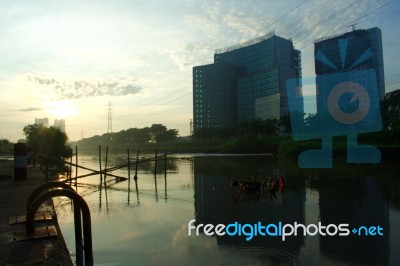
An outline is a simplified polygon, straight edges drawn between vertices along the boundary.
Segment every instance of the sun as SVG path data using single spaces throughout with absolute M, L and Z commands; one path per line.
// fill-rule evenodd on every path
M 77 114 L 78 113 L 78 109 L 77 108 L 72 102 L 63 100 L 64 101 L 58 101 L 50 103 L 48 110 L 49 113 L 54 116 L 58 118 L 65 118 L 73 116 Z

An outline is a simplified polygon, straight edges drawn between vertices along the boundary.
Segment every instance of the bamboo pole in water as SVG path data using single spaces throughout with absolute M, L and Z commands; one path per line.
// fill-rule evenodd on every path
M 127 157 L 128 167 L 127 165 L 128 171 L 128 181 L 131 181 L 130 180 L 130 152 L 128 147 L 127 152 Z M 130 184 L 129 182 L 128 183 Z
M 71 163 L 72 165 L 72 159 L 73 155 L 72 153 L 70 158 L 69 173 L 69 181 L 71 187 L 72 184 L 72 167 Z
M 101 159 L 101 145 L 99 145 L 99 165 L 100 175 L 100 179 L 102 179 L 102 173 L 101 170 L 102 172 Z
M 138 169 L 139 153 L 139 149 L 137 152 L 136 160 L 135 173 L 134 180 L 137 181 L 138 177 L 137 175 Z
M 128 171 L 128 206 L 130 203 L 130 158 L 129 147 L 127 150 L 127 157 L 128 167 L 127 165 Z
M 138 149 L 136 159 L 135 174 L 134 178 L 135 184 L 136 193 L 137 197 L 137 202 L 139 206 L 140 201 L 139 203 L 138 185 L 138 181 L 137 183 L 138 178 L 137 174 L 138 170 L 139 154 L 139 150 Z
M 99 208 L 101 211 L 102 201 L 102 173 L 101 156 L 101 145 L 99 145 L 99 170 L 100 168 L 99 172 L 100 176 L 99 195 Z
M 78 178 L 77 180 L 78 174 L 78 148 L 76 145 L 75 149 L 76 159 L 76 168 L 75 175 L 76 173 L 75 178 L 76 176 L 75 183 L 75 187 L 77 193 L 77 184 L 78 180 L 77 182 Z
M 158 152 L 156 148 L 155 153 L 155 160 L 154 158 L 155 162 L 155 164 L 154 171 L 156 177 L 157 164 L 157 160 Z
M 156 201 L 158 201 L 158 197 L 157 184 L 156 174 L 157 168 L 157 150 L 156 148 L 155 155 L 155 160 L 154 175 L 155 189 L 155 193 Z
M 75 159 L 76 168 L 75 166 L 76 170 L 75 173 L 75 177 L 79 176 L 78 175 L 78 166 L 77 168 L 78 162 L 78 148 L 76 145 L 75 149 L 75 153 L 76 159 L 75 157 L 76 161 Z
M 165 201 L 167 201 L 167 153 L 165 150 L 164 157 L 164 173 L 165 189 Z
M 106 150 L 105 165 L 105 171 L 107 169 L 108 159 L 108 145 L 106 146 Z M 104 182 L 106 180 L 107 174 L 108 173 L 104 172 Z

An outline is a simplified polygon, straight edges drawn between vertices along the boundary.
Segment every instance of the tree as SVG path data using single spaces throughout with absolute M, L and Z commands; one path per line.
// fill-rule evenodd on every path
M 23 128 L 23 131 L 26 137 L 27 145 L 33 147 L 34 151 L 37 153 L 55 157 L 58 158 L 65 158 L 70 157 L 72 153 L 72 149 L 66 145 L 68 138 L 66 134 L 62 132 L 58 129 L 54 127 L 50 127 L 48 128 L 41 125 L 28 125 Z
M 390 130 L 392 130 L 398 132 L 400 131 L 400 89 L 399 89 L 392 92 L 386 94 L 384 99 L 381 103 L 381 109 L 383 121 L 384 125 Z
M 277 135 L 279 128 L 279 126 L 278 119 L 265 119 L 267 120 L 260 119 L 256 118 L 258 119 L 248 120 L 244 121 L 239 124 L 238 129 L 240 133 L 240 135 L 245 135 L 262 136 Z
M 8 153 L 12 152 L 13 148 L 13 144 L 8 141 L 10 140 L 5 139 L 1 139 L 0 142 L 0 153 Z
M 167 127 L 161 124 L 153 124 L 150 128 L 150 141 L 154 143 L 164 142 L 174 140 L 178 135 L 178 130 L 176 129 L 169 129 L 168 131 Z
M 218 138 L 220 136 L 221 128 L 196 128 L 194 132 L 194 138 L 198 139 L 199 140 L 209 140 Z
M 122 143 L 126 142 L 131 143 L 139 144 L 148 143 L 150 139 L 150 130 L 149 126 L 144 128 L 131 128 L 126 130 L 122 132 L 122 131 L 115 134 L 119 135 L 123 134 L 123 137 L 119 138 L 119 142 Z

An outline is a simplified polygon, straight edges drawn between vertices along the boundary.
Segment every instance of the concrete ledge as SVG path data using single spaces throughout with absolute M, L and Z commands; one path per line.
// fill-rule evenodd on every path
M 11 178 L 4 177 L 0 178 L 0 265 L 73 265 L 67 248 L 60 229 L 57 220 L 52 201 L 46 203 L 53 217 L 52 224 L 56 226 L 58 232 L 58 236 L 50 238 L 21 241 L 16 242 L 11 240 L 14 231 L 26 229 L 24 224 L 9 225 L 9 217 L 26 213 L 26 200 L 35 188 L 44 182 L 44 178 L 38 167 L 34 168 L 28 165 L 28 175 L 26 180 L 15 180 Z M 0 164 L 0 172 L 5 173 L 10 172 L 10 167 L 13 172 L 13 161 L 2 161 Z

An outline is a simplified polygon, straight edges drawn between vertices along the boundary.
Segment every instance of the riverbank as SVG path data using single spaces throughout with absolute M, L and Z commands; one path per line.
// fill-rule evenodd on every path
M 13 241 L 13 232 L 25 229 L 25 224 L 9 225 L 9 217 L 24 214 L 26 213 L 26 200 L 34 189 L 44 182 L 44 178 L 38 167 L 28 166 L 28 175 L 26 180 L 14 180 L 13 175 L 14 170 L 13 165 L 14 161 L 0 161 L 0 221 L 0 265 L 73 265 L 70 255 L 65 243 L 60 229 L 58 225 L 53 205 L 49 203 L 47 207 L 50 211 L 53 218 L 52 224 L 57 228 L 58 236 L 49 238 L 21 241 Z
M 141 154 L 146 153 L 153 154 L 157 148 L 160 155 L 164 152 L 173 153 L 201 153 L 234 154 L 245 154 L 268 153 L 280 159 L 297 161 L 298 155 L 304 151 L 311 149 L 321 149 L 321 139 L 315 139 L 300 141 L 295 141 L 290 135 L 274 136 L 257 136 L 247 135 L 242 137 L 223 139 L 219 138 L 199 139 L 190 137 L 182 138 L 167 142 L 153 143 L 142 143 L 122 142 L 112 139 L 101 143 L 104 154 L 107 145 L 110 153 L 126 153 L 127 147 L 132 151 L 140 151 Z M 359 144 L 376 146 L 381 152 L 383 162 L 388 161 L 397 160 L 400 155 L 400 140 L 398 136 L 392 132 L 383 132 L 365 133 L 360 135 L 358 139 Z M 347 138 L 343 136 L 332 137 L 333 148 L 333 158 L 346 160 L 347 156 Z M 100 143 L 88 139 L 69 143 L 74 149 L 76 145 L 79 151 L 88 154 L 98 154 L 98 150 Z

